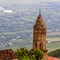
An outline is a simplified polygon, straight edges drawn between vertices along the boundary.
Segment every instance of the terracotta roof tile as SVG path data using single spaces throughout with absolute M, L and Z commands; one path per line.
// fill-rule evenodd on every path
M 48 60 L 60 60 L 59 58 L 55 58 L 50 56 L 49 55 Z
M 15 54 L 12 49 L 8 49 L 6 50 L 0 50 L 0 59 L 13 59 L 17 58 Z

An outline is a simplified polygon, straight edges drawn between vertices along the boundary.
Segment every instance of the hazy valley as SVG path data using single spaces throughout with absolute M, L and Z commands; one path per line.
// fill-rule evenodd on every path
M 33 35 L 33 27 L 37 18 L 37 17 L 39 13 L 39 9 L 41 9 L 41 13 L 44 20 L 46 24 L 47 32 L 47 47 L 50 51 L 50 48 L 52 51 L 54 46 L 55 49 L 59 48 L 60 42 L 60 6 L 57 2 L 55 3 L 51 2 L 53 3 L 46 2 L 46 3 L 39 5 L 24 5 L 14 4 L 8 7 L 8 6 L 1 5 L 3 6 L 0 5 L 0 49 L 11 48 L 15 49 L 21 47 L 26 47 L 30 49 L 32 47 Z M 51 46 L 52 44 L 52 48 Z

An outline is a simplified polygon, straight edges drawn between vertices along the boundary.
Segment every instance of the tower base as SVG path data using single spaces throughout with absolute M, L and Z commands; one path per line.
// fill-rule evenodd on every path
M 43 60 L 48 60 L 48 55 L 49 54 L 45 53 L 43 55 Z
M 49 50 L 46 49 L 44 50 L 43 51 L 43 60 L 48 60 L 48 56 L 47 51 Z

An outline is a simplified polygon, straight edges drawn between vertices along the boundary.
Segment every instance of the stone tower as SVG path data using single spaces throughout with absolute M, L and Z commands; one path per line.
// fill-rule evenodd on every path
M 46 26 L 45 25 L 42 17 L 40 13 L 36 21 L 36 24 L 34 25 L 33 32 L 33 49 L 37 48 L 42 50 L 44 54 L 43 56 L 43 60 L 48 60 L 48 58 L 46 46 Z

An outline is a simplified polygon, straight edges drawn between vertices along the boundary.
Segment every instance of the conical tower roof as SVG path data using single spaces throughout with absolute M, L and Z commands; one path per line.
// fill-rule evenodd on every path
M 40 13 L 38 17 L 37 16 L 36 24 L 37 22 L 42 23 L 43 22 L 44 24 L 44 21 Z
M 36 25 L 35 23 L 34 28 L 41 29 L 45 29 L 46 28 L 44 22 L 43 18 L 42 17 L 40 13 L 38 17 L 37 16 Z

